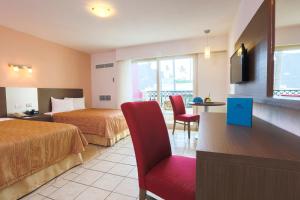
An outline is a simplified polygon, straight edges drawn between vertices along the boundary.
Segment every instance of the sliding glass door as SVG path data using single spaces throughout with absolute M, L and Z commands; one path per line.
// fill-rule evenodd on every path
M 145 60 L 139 61 L 134 62 L 132 70 L 133 76 L 133 100 L 157 100 L 161 107 L 167 123 L 173 123 L 173 114 L 171 104 L 169 100 L 169 95 L 182 95 L 187 108 L 187 112 L 192 113 L 192 110 L 188 103 L 192 100 L 193 94 L 193 76 L 194 60 L 193 56 L 184 56 L 180 57 L 172 57 L 156 59 Z
M 176 58 L 168 58 L 159 60 L 159 84 L 160 104 L 166 120 L 169 124 L 173 123 L 173 114 L 171 104 L 169 100 L 169 95 L 181 95 L 183 98 L 188 112 L 192 112 L 188 103 L 192 100 L 193 94 L 193 57 L 180 57 Z

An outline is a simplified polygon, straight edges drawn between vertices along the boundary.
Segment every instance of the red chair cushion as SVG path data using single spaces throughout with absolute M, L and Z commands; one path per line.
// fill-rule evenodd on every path
M 194 122 L 199 120 L 200 118 L 200 116 L 199 115 L 185 114 L 180 114 L 182 115 L 177 115 L 175 119 L 180 121 L 189 122 Z
M 146 185 L 146 189 L 167 200 L 195 200 L 196 176 L 196 159 L 187 157 L 179 156 L 171 156 L 165 159 L 158 163 L 155 167 L 150 170 L 146 176 L 145 181 Z

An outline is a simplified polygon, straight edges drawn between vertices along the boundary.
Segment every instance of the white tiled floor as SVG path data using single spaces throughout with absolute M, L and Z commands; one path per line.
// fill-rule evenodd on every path
M 113 191 L 121 182 L 124 178 L 123 177 L 107 173 L 99 179 L 93 184 L 93 186 L 98 188 L 110 191 Z
M 112 147 L 106 148 L 99 148 L 92 159 L 79 166 L 73 168 L 53 180 L 42 186 L 22 199 L 25 200 L 45 200 L 49 199 L 56 200 L 91 200 L 95 199 L 100 200 L 137 200 L 139 191 L 136 162 L 133 148 L 130 137 L 127 137 L 116 144 Z M 195 157 L 195 153 L 196 141 L 194 137 L 195 132 L 193 131 L 191 140 L 187 140 L 187 133 L 177 131 L 174 136 L 170 134 L 170 140 L 173 154 Z

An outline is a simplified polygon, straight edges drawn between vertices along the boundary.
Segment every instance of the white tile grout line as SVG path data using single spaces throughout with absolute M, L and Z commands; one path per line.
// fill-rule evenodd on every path
M 136 166 L 136 164 L 131 164 L 120 162 L 121 161 L 116 162 L 108 160 L 102 159 L 97 159 L 100 161 L 112 162 L 113 163 L 127 165 L 132 166 Z M 92 166 L 95 166 L 97 164 L 99 164 L 97 163 L 94 165 Z

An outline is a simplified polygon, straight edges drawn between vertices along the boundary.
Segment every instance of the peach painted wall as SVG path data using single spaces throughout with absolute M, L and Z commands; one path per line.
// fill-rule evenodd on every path
M 90 55 L 88 54 L 77 51 L 30 35 L 0 26 L 0 87 L 28 87 L 51 88 L 83 88 L 87 102 L 87 106 L 91 106 L 91 93 L 90 62 Z M 15 73 L 12 69 L 7 66 L 10 64 L 20 64 L 32 66 L 33 72 L 30 76 L 25 70 L 21 70 L 19 73 Z

